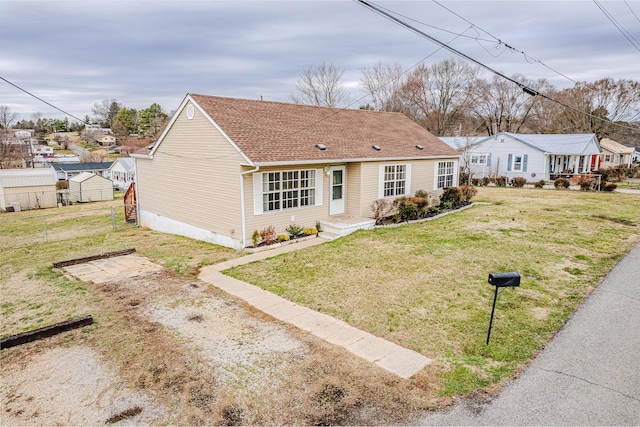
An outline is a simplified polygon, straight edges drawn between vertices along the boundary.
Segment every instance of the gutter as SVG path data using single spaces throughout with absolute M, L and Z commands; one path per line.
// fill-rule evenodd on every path
M 245 175 L 254 173 L 260 170 L 260 166 L 256 164 L 254 169 L 240 173 L 240 180 L 241 202 L 241 231 L 242 235 L 241 238 L 241 245 L 244 250 L 246 242 L 245 238 L 246 234 L 246 215 L 245 202 L 244 179 Z

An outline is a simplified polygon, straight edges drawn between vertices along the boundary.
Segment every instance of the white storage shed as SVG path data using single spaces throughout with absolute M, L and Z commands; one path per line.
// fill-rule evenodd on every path
M 114 193 L 112 181 L 99 175 L 88 172 L 84 172 L 74 177 L 69 179 L 69 186 L 70 200 L 78 202 L 91 202 L 113 200 L 114 198 Z
M 52 168 L 26 168 L 24 169 L 6 169 L 0 170 L 0 209 L 5 210 L 16 211 L 32 209 L 57 207 L 56 184 L 57 180 L 55 172 Z

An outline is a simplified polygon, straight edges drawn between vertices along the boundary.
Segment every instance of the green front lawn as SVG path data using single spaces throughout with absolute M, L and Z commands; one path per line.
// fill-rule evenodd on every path
M 394 228 L 386 228 L 364 231 L 318 246 L 228 270 L 226 274 L 259 286 L 283 297 L 344 320 L 350 324 L 435 359 L 424 378 L 439 378 L 437 386 L 443 395 L 464 393 L 480 387 L 489 388 L 512 376 L 546 343 L 621 257 L 640 241 L 640 197 L 626 194 L 482 187 L 474 201 L 490 202 L 436 220 Z M 494 289 L 487 281 L 488 273 L 518 270 L 522 276 L 521 287 L 500 290 L 490 345 L 485 345 Z

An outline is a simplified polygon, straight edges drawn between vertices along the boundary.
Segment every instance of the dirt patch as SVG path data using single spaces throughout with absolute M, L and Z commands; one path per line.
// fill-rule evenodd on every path
M 92 311 L 96 325 L 4 351 L 1 355 L 9 386 L 3 396 L 2 424 L 193 424 L 238 425 L 288 424 L 307 425 L 351 424 L 366 425 L 411 423 L 427 409 L 443 402 L 428 390 L 436 379 L 424 371 L 412 380 L 403 380 L 337 347 L 271 318 L 205 283 L 163 270 L 141 276 L 88 284 L 89 292 L 95 294 Z
M 119 376 L 104 367 L 104 362 L 94 350 L 86 347 L 72 347 L 68 348 L 55 348 L 29 355 L 20 366 L 3 367 L 2 392 L 3 408 L 2 425 L 101 425 L 119 415 L 120 419 L 127 419 L 127 423 L 153 425 L 159 421 L 158 416 L 167 412 L 167 408 L 159 408 L 146 394 L 130 391 Z M 140 408 L 133 412 L 131 408 Z

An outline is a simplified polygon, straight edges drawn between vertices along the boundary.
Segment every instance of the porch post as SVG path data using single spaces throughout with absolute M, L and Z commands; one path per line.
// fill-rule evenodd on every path
M 574 163 L 574 174 L 578 174 L 579 172 L 579 160 L 580 156 L 572 156 Z

